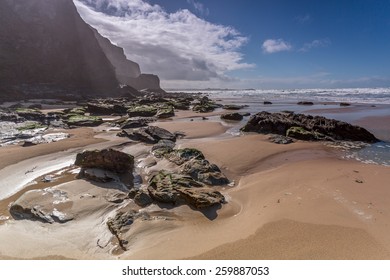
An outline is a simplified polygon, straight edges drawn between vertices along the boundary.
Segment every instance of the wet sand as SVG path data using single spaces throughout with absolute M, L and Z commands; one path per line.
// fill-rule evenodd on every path
M 236 137 L 226 134 L 227 127 L 216 121 L 203 121 L 200 114 L 186 112 L 169 121 L 160 122 L 156 124 L 171 131 L 183 131 L 187 135 L 177 142 L 178 147 L 193 147 L 201 150 L 210 162 L 216 163 L 235 185 L 220 188 L 228 202 L 219 209 L 215 208 L 205 212 L 195 211 L 186 206 L 169 209 L 160 208 L 156 205 L 149 206 L 147 210 L 165 219 L 137 220 L 126 235 L 129 242 L 129 251 L 117 253 L 113 251 L 112 236 L 104 223 L 117 207 L 126 207 L 126 204 L 112 205 L 103 198 L 113 191 L 82 180 L 72 180 L 61 187 L 71 192 L 78 188 L 81 193 L 95 194 L 95 199 L 79 199 L 80 193 L 75 192 L 75 205 L 72 211 L 82 211 L 78 218 L 66 224 L 46 224 L 34 221 L 9 220 L 0 225 L 0 240 L 8 240 L 0 243 L 0 259 L 17 258 L 38 259 L 42 258 L 111 259 L 390 259 L 390 190 L 387 185 L 390 180 L 389 167 L 366 164 L 351 160 L 340 159 L 338 151 L 317 143 L 299 142 L 287 145 L 280 145 L 268 142 L 265 135 L 249 134 Z M 70 139 L 55 143 L 46 144 L 28 148 L 18 147 L 0 148 L 1 157 L 8 159 L 2 162 L 1 170 L 10 165 L 36 159 L 43 155 L 53 155 L 60 151 L 92 144 L 118 147 L 123 139 L 117 140 L 113 135 L 95 138 L 96 134 L 91 130 L 80 130 L 80 137 L 78 141 Z M 136 153 L 139 159 L 146 153 L 128 144 L 127 149 Z M 23 192 L 23 190 L 9 200 L 0 202 L 2 209 Z M 375 123 L 375 119 L 369 119 L 367 125 Z M 195 121 L 182 121 L 188 117 Z M 98 144 L 103 138 L 108 141 Z

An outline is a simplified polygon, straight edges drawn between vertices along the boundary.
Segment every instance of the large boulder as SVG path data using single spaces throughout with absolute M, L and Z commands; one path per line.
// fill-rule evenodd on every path
M 224 203 L 225 199 L 221 193 L 210 188 L 206 187 L 189 176 L 171 173 L 165 171 L 161 171 L 152 177 L 149 181 L 148 191 L 151 197 L 158 202 L 169 203 L 175 205 L 187 204 L 197 209 L 205 208 L 214 205 Z
M 116 150 L 110 149 L 100 150 L 86 151 L 77 154 L 75 163 L 74 164 L 83 168 L 97 168 L 114 172 L 121 173 L 132 172 L 134 165 L 134 156 Z
M 263 111 L 252 116 L 241 130 L 245 132 L 254 132 L 267 134 L 269 133 L 273 134 L 286 135 L 289 128 L 297 127 L 289 131 L 289 136 L 294 137 L 294 135 L 301 138 L 310 138 L 310 140 L 333 140 L 356 141 L 371 143 L 379 141 L 375 136 L 365 129 L 361 127 L 352 125 L 348 123 L 332 119 L 328 119 L 324 117 L 290 113 L 271 113 Z

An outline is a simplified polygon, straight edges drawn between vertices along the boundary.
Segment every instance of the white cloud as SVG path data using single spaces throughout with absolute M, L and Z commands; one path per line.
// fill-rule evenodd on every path
M 301 15 L 296 17 L 295 19 L 301 24 L 304 24 L 311 21 L 312 18 L 311 18 L 310 14 L 304 14 L 306 15 Z
M 198 13 L 203 16 L 203 15 L 208 16 L 210 12 L 209 13 L 209 9 L 205 7 L 203 3 L 194 1 L 195 0 L 187 0 L 187 3 L 193 6 Z
M 269 54 L 283 51 L 287 51 L 293 48 L 292 47 L 288 42 L 286 42 L 282 39 L 268 39 L 264 41 L 262 47 L 264 53 L 269 53 Z
M 232 27 L 214 24 L 198 17 L 186 9 L 171 13 L 167 13 L 161 6 L 153 5 L 141 0 L 73 0 L 83 19 L 115 44 L 124 48 L 126 56 L 139 64 L 143 73 L 153 73 L 159 75 L 163 85 L 165 81 L 173 80 L 178 81 L 207 81 L 211 79 L 225 79 L 225 73 L 229 71 L 253 67 L 254 66 L 243 62 L 243 55 L 239 50 L 248 40 Z
M 317 39 L 307 43 L 306 42 L 300 50 L 299 48 L 299 51 L 304 52 L 306 52 L 312 49 L 312 48 L 325 47 L 329 46 L 331 43 L 332 42 L 328 39 Z

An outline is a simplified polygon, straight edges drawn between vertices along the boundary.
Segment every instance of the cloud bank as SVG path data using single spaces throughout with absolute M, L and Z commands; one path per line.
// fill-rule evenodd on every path
M 243 55 L 239 50 L 249 40 L 232 27 L 214 24 L 198 17 L 186 9 L 170 13 L 166 12 L 163 8 L 157 5 L 153 5 L 141 0 L 73 0 L 83 19 L 115 44 L 124 48 L 126 57 L 140 64 L 142 72 L 158 74 L 164 87 L 165 82 L 173 81 L 178 85 L 187 81 L 207 81 L 211 79 L 223 81 L 227 79 L 225 72 L 253 67 L 254 66 L 243 62 Z M 197 5 L 199 9 L 205 9 L 204 6 Z M 195 4 L 199 2 L 191 1 Z
M 287 42 L 286 42 L 282 39 L 268 39 L 263 42 L 262 47 L 264 53 L 268 53 L 268 54 L 285 51 L 292 49 L 292 45 Z

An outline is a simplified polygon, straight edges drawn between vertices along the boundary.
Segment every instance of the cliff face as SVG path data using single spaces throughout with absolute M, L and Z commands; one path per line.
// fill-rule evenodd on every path
M 100 35 L 96 30 L 92 28 L 95 36 L 99 44 L 104 52 L 106 56 L 114 67 L 116 77 L 119 82 L 124 85 L 129 85 L 139 90 L 148 88 L 149 89 L 160 89 L 160 83 L 159 79 L 157 75 L 149 74 L 141 74 L 140 68 L 138 64 L 132 61 L 128 60 L 124 53 L 124 50 L 120 47 L 113 45 L 110 40 Z
M 109 41 L 101 36 L 97 40 L 96 32 L 80 18 L 76 8 L 71 0 L 3 0 L 0 9 L 0 98 L 5 99 L 17 98 L 18 93 L 22 96 L 33 97 L 37 95 L 49 97 L 67 93 L 80 94 L 116 95 L 118 86 L 127 78 L 136 79 L 141 76 L 138 64 L 127 60 L 122 49 L 112 45 Z

